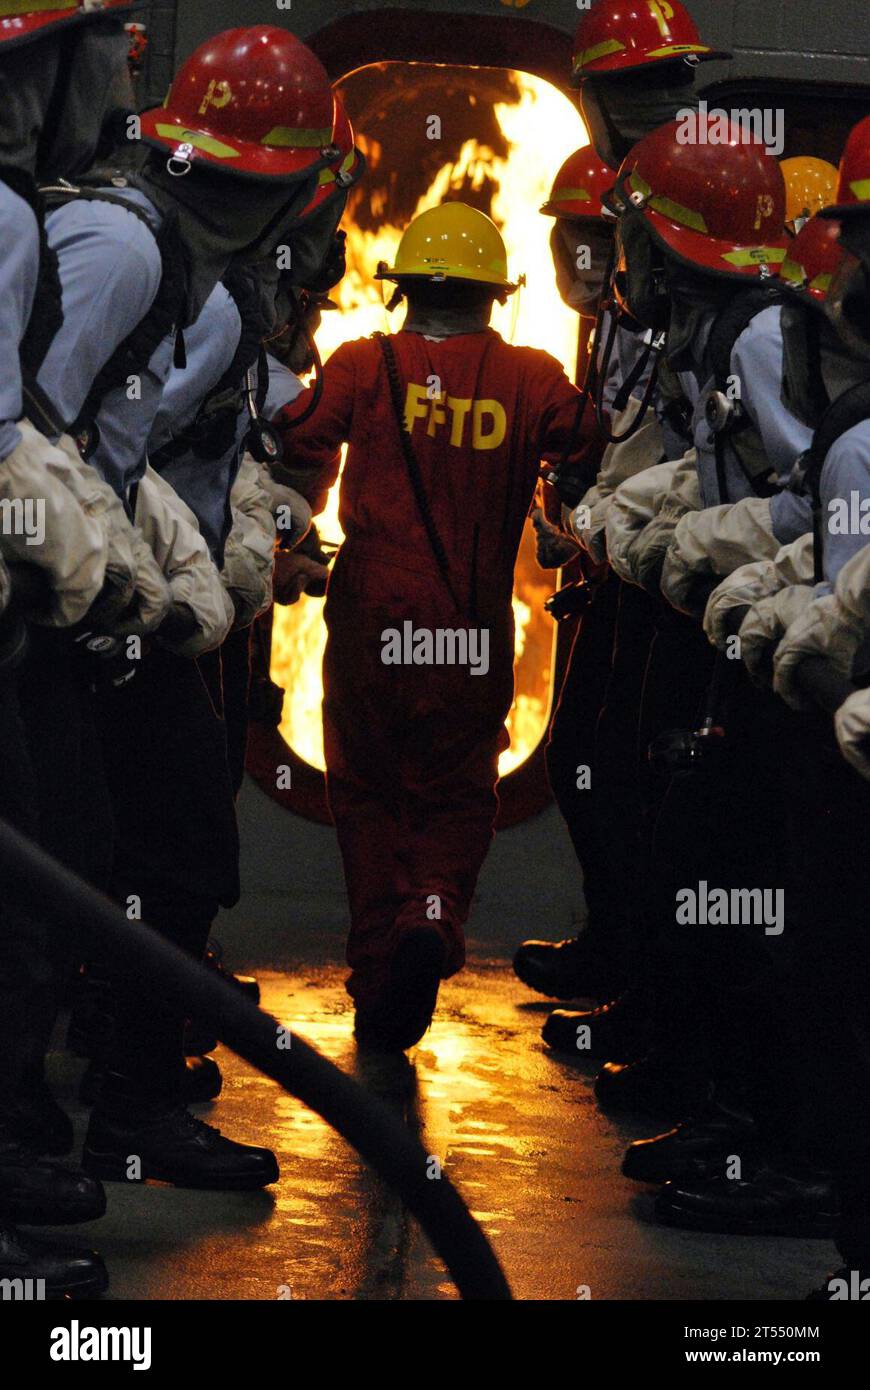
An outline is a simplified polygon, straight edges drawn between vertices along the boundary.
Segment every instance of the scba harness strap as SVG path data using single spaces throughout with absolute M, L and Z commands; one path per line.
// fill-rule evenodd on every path
M 53 340 L 63 323 L 62 288 L 59 273 L 57 255 L 49 245 L 45 229 L 45 202 L 34 180 L 26 171 L 0 164 L 0 180 L 30 207 L 36 219 L 39 242 L 39 254 L 37 280 L 29 319 L 19 346 L 19 354 L 25 412 L 36 428 L 47 435 L 53 436 L 62 432 L 62 425 L 45 394 L 37 385 L 37 376 Z
M 778 490 L 775 474 L 765 456 L 756 426 L 739 401 L 728 394 L 731 381 L 731 357 L 736 342 L 758 314 L 772 306 L 783 303 L 787 293 L 779 286 L 766 285 L 749 288 L 721 309 L 712 326 L 707 345 L 707 361 L 712 374 L 714 388 L 707 399 L 704 415 L 713 435 L 718 489 L 721 503 L 728 501 L 727 471 L 725 445 L 730 442 L 733 455 L 755 494 L 760 497 L 772 497 Z M 742 451 L 735 441 L 744 435 Z
M 813 504 L 813 535 L 814 581 L 818 583 L 824 581 L 824 533 L 821 491 L 821 477 L 828 454 L 840 437 L 855 426 L 870 419 L 870 379 L 851 387 L 829 405 L 817 427 L 809 449 L 798 459 L 789 482 L 790 489 L 810 496 Z
M 241 321 L 241 334 L 232 360 L 219 380 L 203 399 L 192 422 L 158 450 L 151 453 L 150 461 L 158 472 L 168 463 L 188 452 L 201 459 L 221 459 L 235 443 L 240 413 L 247 407 L 250 423 L 243 445 L 258 462 L 280 462 L 282 451 L 278 434 L 261 416 L 268 389 L 268 365 L 261 339 L 266 331 L 256 273 L 243 267 L 234 267 L 224 275 L 222 283 L 234 302 Z
M 107 395 L 144 371 L 160 343 L 168 337 L 175 337 L 174 364 L 180 368 L 186 365 L 183 335 L 178 327 L 182 319 L 189 289 L 189 274 L 176 216 L 170 212 L 157 228 L 145 210 L 116 192 L 109 191 L 101 180 L 99 187 L 61 183 L 42 190 L 49 210 L 77 200 L 114 204 L 138 218 L 153 235 L 161 257 L 161 279 L 155 298 L 145 315 L 124 341 L 118 345 L 95 379 L 76 420 L 65 425 L 77 441 L 84 457 L 92 455 L 99 441 L 97 417 Z M 110 180 L 116 189 L 135 188 L 135 183 L 126 176 L 115 176 Z

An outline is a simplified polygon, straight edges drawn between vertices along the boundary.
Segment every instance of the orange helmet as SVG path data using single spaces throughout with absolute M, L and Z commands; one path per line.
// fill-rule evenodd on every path
M 843 249 L 838 242 L 839 222 L 812 216 L 804 224 L 789 244 L 780 272 L 782 280 L 799 287 L 804 287 L 816 298 L 825 299 L 831 280 L 843 256 Z
M 685 141 L 684 121 L 679 118 L 653 131 L 637 143 L 621 166 L 617 183 L 617 199 L 640 210 L 651 233 L 666 250 L 695 267 L 729 276 L 758 277 L 776 273 L 785 255 L 787 240 L 784 230 L 785 188 L 779 164 L 763 145 L 747 140 L 741 128 L 729 122 L 727 142 L 719 143 L 722 116 L 694 116 L 698 124 L 693 141 Z
M 834 204 L 824 209 L 822 216 L 844 219 L 860 212 L 866 216 L 870 210 L 870 115 L 859 121 L 850 131 L 840 163 L 837 189 Z
M 107 12 L 122 13 L 141 7 L 145 0 L 0 0 L 0 48 L 34 41 L 51 29 L 104 17 Z
M 541 213 L 558 218 L 601 218 L 603 214 L 601 196 L 613 186 L 616 176 L 614 171 L 599 158 L 591 145 L 587 145 L 570 155 L 556 174 L 549 199 L 540 208 Z
M 830 203 L 835 194 L 837 183 L 837 169 L 827 161 L 813 156 L 798 156 L 780 161 L 780 165 L 786 185 L 786 225 L 797 233 L 806 220 Z
M 677 59 L 692 61 L 730 58 L 730 53 L 712 49 L 702 43 L 693 19 L 679 0 L 596 0 L 577 26 L 574 38 L 572 84 L 577 86 L 587 77 L 614 75 Z
M 324 68 L 310 49 L 285 28 L 261 25 L 224 31 L 202 44 L 179 69 L 162 106 L 141 113 L 141 138 L 185 161 L 193 160 L 235 174 L 292 181 L 327 163 L 332 143 L 335 109 L 332 88 Z

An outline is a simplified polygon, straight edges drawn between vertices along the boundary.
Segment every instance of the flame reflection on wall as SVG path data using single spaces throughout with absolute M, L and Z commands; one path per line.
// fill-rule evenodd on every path
M 380 259 L 392 263 L 402 230 L 411 217 L 450 198 L 471 202 L 493 217 L 506 239 L 511 274 L 526 273 L 527 285 L 503 307 L 496 304 L 492 324 L 509 342 L 543 348 L 559 359 L 573 379 L 577 353 L 578 320 L 557 294 L 549 247 L 551 220 L 538 212 L 565 157 L 588 140 L 581 118 L 571 101 L 545 80 L 523 73 L 502 70 L 388 63 L 360 69 L 341 82 L 341 89 L 369 164 L 369 175 L 352 194 L 342 226 L 347 233 L 348 274 L 332 295 L 341 312 L 324 314 L 317 341 L 324 360 L 345 340 L 400 328 L 404 309 L 386 314 L 380 284 L 370 277 Z M 536 748 L 546 728 L 550 705 L 554 628 L 541 606 L 554 584 L 536 565 L 531 527 L 526 526 L 517 566 L 513 602 L 516 624 L 515 699 L 508 723 L 512 744 L 499 761 L 502 776 L 518 766 Z M 275 609 L 272 639 L 272 675 L 286 691 L 281 727 L 284 740 L 311 766 L 324 768 L 321 721 L 321 665 L 324 646 L 323 601 L 304 597 L 295 606 Z M 317 524 L 324 540 L 340 541 L 337 483 Z M 442 140 L 430 141 L 431 113 L 444 111 Z

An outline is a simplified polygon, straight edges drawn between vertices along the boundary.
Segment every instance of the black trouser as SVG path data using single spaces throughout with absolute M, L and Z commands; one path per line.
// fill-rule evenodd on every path
M 100 730 L 117 826 L 117 849 L 111 889 L 118 902 L 192 955 L 201 957 L 218 907 L 231 907 L 239 898 L 239 846 L 223 722 L 216 713 L 196 662 L 155 647 L 144 657 L 137 677 L 119 690 L 103 691 L 99 698 Z M 145 996 L 135 981 L 118 980 L 116 1035 L 109 1059 L 110 1071 L 122 1079 L 107 1086 L 105 1104 L 177 1097 L 183 1076 L 183 1017 Z
M 91 682 L 98 665 L 75 651 L 69 632 L 30 626 L 27 653 L 16 674 L 22 727 L 26 736 L 33 787 L 33 813 L 30 832 L 48 853 L 99 889 L 107 890 L 111 871 L 114 832 L 111 806 L 106 788 L 101 751 L 95 728 Z M 29 1059 L 26 1080 L 39 1080 L 59 1005 L 86 950 L 85 945 L 64 921 L 52 921 L 46 935 L 51 968 L 48 984 L 41 992 L 39 1007 L 34 1006 L 28 1028 Z
M 841 758 L 828 715 L 792 715 L 788 756 L 784 766 L 790 816 L 790 834 L 798 910 L 792 953 L 793 1010 L 799 1046 L 793 1102 L 804 1124 L 807 1145 L 813 1158 L 834 1170 L 839 1187 L 842 1217 L 838 1245 L 846 1261 L 870 1271 L 870 784 Z
M 799 902 L 792 877 L 783 763 L 791 714 L 772 692 L 757 690 L 737 662 L 728 668 L 728 695 L 724 708 L 725 738 L 695 770 L 672 778 L 657 818 L 652 845 L 654 915 L 658 926 L 654 957 L 658 1045 L 715 1079 L 731 1094 L 738 1093 L 780 1139 L 793 1118 L 794 1062 L 793 1018 L 785 994 L 790 941 L 794 940 Z M 704 895 L 703 885 L 729 893 L 727 922 L 679 922 L 681 889 Z M 785 923 L 755 920 L 761 902 L 731 899 L 732 890 L 767 890 L 769 908 L 775 910 L 779 893 Z
M 23 1088 L 29 1068 L 43 1045 L 46 1018 L 50 1017 L 54 992 L 49 942 L 50 925 L 42 913 L 36 912 L 4 883 L 0 885 L 0 1128 L 5 1110 Z M 37 788 L 18 699 L 17 672 L 0 671 L 0 815 L 20 832 L 35 840 L 38 834 L 38 811 Z
M 251 674 L 251 644 L 253 628 L 249 627 L 231 633 L 220 647 L 200 658 L 199 665 L 215 709 L 223 718 L 226 736 L 228 764 L 233 792 L 237 796 L 241 788 L 245 769 L 248 733 Z
M 632 944 L 637 921 L 629 884 L 634 871 L 632 842 L 637 832 L 637 711 L 651 633 L 652 599 L 609 572 L 582 620 L 573 645 L 553 720 L 547 750 L 547 769 L 553 793 L 570 834 L 583 874 L 590 931 L 613 974 L 615 989 L 625 982 L 632 968 Z M 589 768 L 589 786 L 584 786 L 580 771 Z

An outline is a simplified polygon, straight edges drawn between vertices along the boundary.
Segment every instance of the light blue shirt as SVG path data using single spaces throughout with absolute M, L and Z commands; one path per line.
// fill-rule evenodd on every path
M 118 347 L 147 314 L 159 287 L 163 268 L 156 238 L 140 218 L 116 204 L 77 199 L 53 210 L 45 220 L 49 243 L 57 254 L 63 294 L 64 323 L 52 343 L 37 380 L 61 418 L 69 425 L 77 418 L 98 373 Z M 96 419 L 102 440 L 90 461 L 123 499 L 131 482 L 144 471 L 144 446 L 166 375 L 171 367 L 173 344 L 169 337 L 158 348 L 133 391 L 126 385 L 108 394 Z M 138 190 L 110 190 L 143 207 L 157 229 L 160 215 Z
M 756 314 L 735 342 L 731 355 L 731 374 L 739 385 L 739 404 L 758 433 L 767 461 L 779 480 L 785 481 L 798 457 L 810 446 L 813 432 L 789 411 L 782 402 L 783 349 L 781 327 L 781 306 L 773 305 Z M 738 458 L 732 443 L 726 439 L 724 448 L 726 496 L 721 498 L 715 460 L 715 437 L 705 418 L 706 401 L 715 386 L 711 378 L 700 393 L 693 417 L 694 440 L 698 453 L 698 471 L 702 501 L 706 507 L 757 495 Z M 812 527 L 812 511 L 810 501 L 786 490 L 773 496 L 770 501 L 774 534 L 783 545 L 795 540 Z
M 149 453 L 154 453 L 194 421 L 205 396 L 214 389 L 232 363 L 241 337 L 242 323 L 235 301 L 221 283 L 212 292 L 195 323 L 184 332 L 187 364 L 184 369 L 173 368 L 168 377 L 148 442 Z M 233 442 L 219 458 L 206 458 L 189 449 L 158 467 L 161 474 L 196 515 L 203 536 L 217 564 L 223 563 L 223 546 L 231 523 L 229 495 L 238 471 L 242 442 L 248 418 L 246 409 L 240 415 Z
M 870 542 L 870 420 L 864 420 L 843 433 L 834 443 L 828 453 L 823 466 L 820 482 L 824 577 L 827 582 L 833 584 L 844 564 Z
M 29 205 L 5 184 L 0 182 L 0 306 L 0 460 L 7 457 L 20 444 L 21 436 L 15 424 L 21 417 L 23 410 L 19 347 L 30 318 L 39 272 L 39 236 L 36 218 Z

